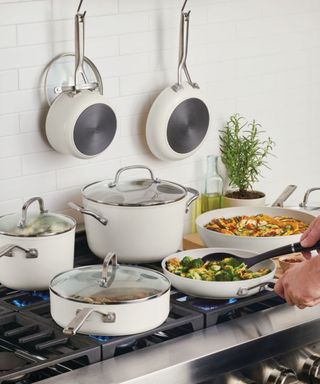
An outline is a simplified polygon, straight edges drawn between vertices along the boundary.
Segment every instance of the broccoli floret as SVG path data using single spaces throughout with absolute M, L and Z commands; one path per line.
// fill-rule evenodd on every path
M 193 260 L 190 256 L 185 256 L 181 261 L 181 265 L 185 268 L 191 268 L 191 264 Z
M 202 259 L 198 258 L 199 259 L 193 259 L 191 263 L 191 268 L 201 268 L 203 266 L 204 262 L 203 263 Z
M 242 263 L 240 261 L 232 257 L 228 257 L 230 258 L 225 258 L 223 261 L 223 262 L 225 265 L 229 265 L 235 268 L 236 267 L 240 267 L 238 266 Z
M 215 280 L 218 281 L 231 281 L 233 280 L 233 276 L 227 271 L 222 270 L 222 271 L 217 272 L 215 276 Z

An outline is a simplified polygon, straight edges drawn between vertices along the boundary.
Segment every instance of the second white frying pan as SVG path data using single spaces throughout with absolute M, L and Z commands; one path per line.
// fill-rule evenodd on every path
M 187 0 L 185 0 L 181 13 L 180 55 L 180 59 L 178 71 L 178 80 L 176 84 L 168 87 L 162 91 L 153 104 L 148 115 L 146 131 L 146 136 L 148 145 L 152 153 L 157 157 L 163 160 L 180 160 L 190 156 L 196 152 L 204 141 L 208 133 L 210 122 L 210 115 L 207 103 L 198 85 L 192 81 L 186 64 L 188 51 L 189 24 L 190 18 L 190 12 L 184 12 Z M 187 81 L 182 83 L 182 70 L 184 71 Z

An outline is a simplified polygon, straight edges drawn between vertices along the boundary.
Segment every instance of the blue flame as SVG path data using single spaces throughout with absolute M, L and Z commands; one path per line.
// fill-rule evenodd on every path
M 113 337 L 105 336 L 100 336 L 94 335 L 90 335 L 91 338 L 96 340 L 100 342 L 106 342 L 111 340 L 112 338 Z
M 47 291 L 39 291 L 27 292 L 28 291 L 24 292 L 23 291 L 24 295 L 22 298 L 15 298 L 9 302 L 19 308 L 21 308 L 29 306 L 38 302 L 48 302 L 49 300 L 49 292 Z
M 228 300 L 228 304 L 233 304 L 237 302 L 239 300 L 235 298 L 232 298 Z

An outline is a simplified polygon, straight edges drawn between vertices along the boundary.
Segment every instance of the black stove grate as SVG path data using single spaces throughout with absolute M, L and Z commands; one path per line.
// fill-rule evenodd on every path
M 102 358 L 103 360 L 134 350 L 139 349 L 180 336 L 185 335 L 194 331 L 199 330 L 204 328 L 204 319 L 202 314 L 198 313 L 193 310 L 172 304 L 169 316 L 165 323 L 152 330 L 138 334 L 127 336 L 121 336 L 113 337 L 94 335 L 89 336 L 90 339 L 102 346 Z M 45 322 L 49 325 L 53 327 L 57 326 L 52 319 L 50 315 L 50 308 L 49 304 L 44 304 L 37 307 L 30 308 L 24 312 L 28 317 Z
M 173 295 L 171 300 L 178 305 L 197 311 L 203 314 L 205 318 L 205 327 L 207 327 L 242 316 L 242 315 L 255 312 L 285 303 L 284 300 L 275 294 L 273 290 L 265 290 L 255 295 L 239 299 L 217 300 L 202 299 L 188 296 L 182 293 L 177 293 Z
M 64 366 L 73 365 L 83 366 L 97 362 L 101 360 L 101 350 L 100 346 L 89 338 L 80 336 L 76 336 L 71 338 L 65 336 L 58 327 L 53 327 L 48 324 L 19 312 L 14 312 L 0 316 L 0 350 L 12 352 L 24 360 L 25 362 L 24 366 L 13 369 L 9 372 L 5 371 L 0 372 L 0 382 L 11 380 L 19 375 L 24 375 L 51 367 L 51 371 L 56 366 L 60 364 Z

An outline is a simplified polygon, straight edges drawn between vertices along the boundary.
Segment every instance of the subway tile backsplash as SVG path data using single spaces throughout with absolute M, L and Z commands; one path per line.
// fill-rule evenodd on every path
M 51 59 L 59 53 L 73 51 L 74 14 L 79 3 L 74 0 L 0 0 L 0 215 L 19 209 L 24 199 L 39 194 L 45 198 L 50 209 L 68 212 L 67 202 L 73 200 L 80 202 L 80 190 L 83 185 L 96 180 L 112 177 L 117 169 L 122 166 L 140 163 L 152 166 L 157 176 L 199 188 L 204 174 L 204 160 L 207 154 L 219 154 L 218 131 L 229 116 L 236 112 L 258 121 L 277 144 L 269 164 L 256 188 L 265 191 L 270 203 L 287 184 L 297 184 L 299 188 L 291 199 L 298 202 L 307 188 L 320 186 L 319 144 L 320 140 L 320 0 L 189 0 L 188 7 L 192 8 L 190 34 L 189 65 L 192 76 L 200 85 L 207 99 L 212 115 L 211 131 L 206 142 L 195 155 L 182 161 L 171 162 L 158 160 L 150 152 L 145 141 L 145 126 L 148 110 L 161 89 L 175 82 L 178 52 L 179 10 L 184 0 L 84 0 L 82 8 L 87 10 L 86 31 L 86 55 L 98 65 L 104 84 L 104 93 L 117 113 L 118 129 L 113 143 L 101 156 L 88 160 L 81 160 L 53 152 L 46 139 L 44 129 L 47 107 L 43 85 L 44 70 Z

